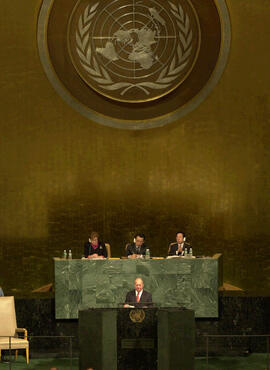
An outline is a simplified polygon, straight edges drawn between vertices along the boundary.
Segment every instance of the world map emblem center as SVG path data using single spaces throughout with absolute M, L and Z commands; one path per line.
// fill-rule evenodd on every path
M 62 98 L 77 111 L 91 120 L 108 126 L 126 129 L 146 129 L 165 125 L 182 117 L 197 107 L 213 89 L 222 75 L 229 54 L 231 33 L 229 14 L 224 0 L 113 0 L 43 0 L 39 15 L 37 36 L 40 58 L 48 78 Z

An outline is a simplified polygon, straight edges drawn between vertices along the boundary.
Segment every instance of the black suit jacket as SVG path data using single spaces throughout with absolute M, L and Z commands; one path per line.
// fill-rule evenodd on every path
M 99 242 L 98 248 L 96 249 L 94 249 L 89 241 L 84 244 L 84 255 L 87 259 L 88 255 L 96 254 L 95 253 L 99 255 L 100 256 L 104 256 L 106 259 L 107 255 L 107 250 L 105 244 L 103 242 Z
M 132 289 L 134 290 L 128 292 L 126 296 L 125 303 L 128 304 L 132 305 L 136 307 L 145 307 L 143 306 L 152 307 L 153 305 L 152 298 L 152 294 L 144 290 L 143 291 L 140 301 L 137 304 L 135 289 Z
M 147 247 L 145 244 L 142 244 L 142 246 L 137 248 L 136 249 L 136 244 L 134 243 L 130 243 L 132 244 L 128 244 L 126 251 L 126 256 L 133 255 L 131 254 L 136 254 L 145 255 Z
M 176 251 L 178 250 L 178 245 L 179 244 L 175 243 L 171 245 L 170 248 L 168 255 L 171 256 L 176 255 Z M 185 242 L 184 241 L 183 249 L 184 251 L 186 247 L 188 252 L 189 253 L 191 246 L 191 245 Z

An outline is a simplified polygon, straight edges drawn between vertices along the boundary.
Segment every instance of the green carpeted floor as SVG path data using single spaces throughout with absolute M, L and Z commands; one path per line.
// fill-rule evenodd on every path
M 52 367 L 56 367 L 58 370 L 62 370 L 71 369 L 70 363 L 70 359 L 64 358 L 63 359 L 57 358 L 47 358 L 35 359 L 31 359 L 29 365 L 26 364 L 26 359 L 22 356 L 18 356 L 18 357 L 17 361 L 11 363 L 11 369 L 14 370 L 32 369 L 39 370 L 48 370 Z M 79 368 L 79 360 L 75 358 L 76 359 L 72 359 L 72 370 L 78 370 Z M 3 370 L 7 369 L 8 370 L 10 369 L 10 364 L 8 363 L 0 363 L 0 369 Z
M 209 358 L 209 362 L 208 367 L 209 370 L 267 370 L 267 354 L 252 354 L 246 357 L 221 357 Z M 70 360 L 66 358 L 62 359 L 43 358 L 41 359 L 31 359 L 30 363 L 27 367 L 25 357 L 19 356 L 16 362 L 11 362 L 11 369 L 14 370 L 30 369 L 41 370 L 48 370 L 52 367 L 55 367 L 59 370 L 66 370 L 71 369 L 70 364 Z M 206 370 L 206 358 L 196 358 L 195 365 L 195 370 Z M 78 359 L 72 359 L 72 370 L 78 370 Z M 10 364 L 6 363 L 0 363 L 0 369 L 6 370 L 10 369 Z M 182 370 L 180 369 L 174 369 L 177 370 Z
M 252 354 L 246 357 L 219 357 L 209 358 L 208 366 L 208 370 L 267 370 L 267 355 L 265 354 Z M 206 358 L 196 358 L 195 365 L 195 370 L 207 370 L 206 362 Z

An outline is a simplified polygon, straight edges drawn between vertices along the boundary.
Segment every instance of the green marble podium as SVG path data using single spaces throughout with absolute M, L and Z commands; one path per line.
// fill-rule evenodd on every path
M 96 260 L 66 260 L 54 257 L 55 269 L 55 310 L 57 319 L 78 319 L 78 310 L 84 310 L 90 308 L 117 308 L 125 299 L 126 293 L 133 288 L 135 277 L 142 277 L 147 291 L 151 292 L 156 307 L 183 307 L 194 310 L 196 318 L 211 317 L 218 318 L 218 288 L 221 283 L 221 255 L 217 258 L 197 258 L 191 259 L 187 258 L 167 259 L 134 260 L 120 259 Z

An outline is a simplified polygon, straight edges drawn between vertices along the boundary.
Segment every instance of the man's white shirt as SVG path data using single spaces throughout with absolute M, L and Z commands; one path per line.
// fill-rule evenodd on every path
M 184 255 L 184 251 L 183 246 L 184 248 L 184 243 L 181 243 L 180 246 L 181 244 L 182 252 L 178 252 L 178 251 L 177 249 L 176 254 L 182 256 L 180 255 Z M 178 246 L 179 247 L 179 243 Z

